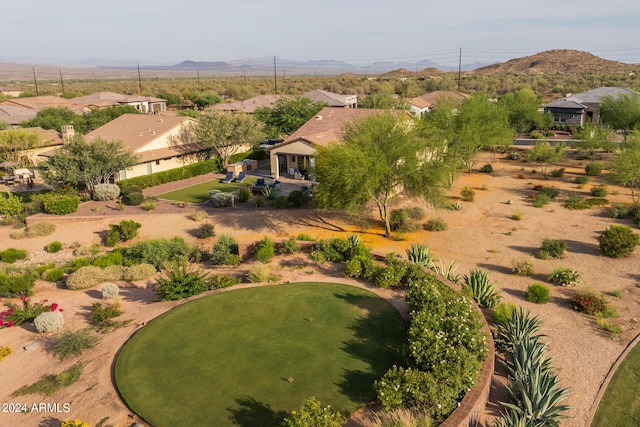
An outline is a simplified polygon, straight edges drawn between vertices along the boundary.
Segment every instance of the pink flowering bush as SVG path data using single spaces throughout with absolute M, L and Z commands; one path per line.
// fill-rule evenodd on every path
M 23 306 L 9 302 L 4 303 L 7 308 L 8 309 L 0 313 L 0 328 L 16 326 L 28 321 L 33 321 L 36 317 L 42 313 L 47 312 L 63 311 L 56 302 L 49 305 L 47 305 L 48 300 L 44 300 L 34 304 L 32 304 L 31 300 L 23 294 L 20 298 Z

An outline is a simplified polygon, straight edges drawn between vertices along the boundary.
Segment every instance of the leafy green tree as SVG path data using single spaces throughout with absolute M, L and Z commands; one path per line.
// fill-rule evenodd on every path
M 164 99 L 166 100 L 168 105 L 179 106 L 182 102 L 181 97 L 172 93 L 163 91 L 164 92 L 158 92 L 156 95 L 157 98 Z
M 321 208 L 333 208 L 359 209 L 372 200 L 376 203 L 381 219 L 384 223 L 387 237 L 391 235 L 389 204 L 391 199 L 402 192 L 413 198 L 422 198 L 431 203 L 439 203 L 443 194 L 442 190 L 446 181 L 446 175 L 441 161 L 432 159 L 429 145 L 425 139 L 420 137 L 415 121 L 405 116 L 398 119 L 390 112 L 371 115 L 347 127 L 343 142 L 319 148 L 316 158 L 316 177 L 319 183 L 314 194 L 314 199 Z
M 85 114 L 84 115 L 86 126 L 86 131 L 89 132 L 94 130 L 119 117 L 124 114 L 141 114 L 134 106 L 128 105 L 118 105 L 104 108 L 95 109 Z
M 9 129 L 10 126 L 8 122 L 1 120 L 0 121 L 0 130 L 4 130 Z
M 0 161 L 9 161 L 18 163 L 21 166 L 25 166 L 30 162 L 25 152 L 31 149 L 41 146 L 40 138 L 37 132 L 20 129 L 10 129 L 0 132 Z
M 54 107 L 44 108 L 38 112 L 35 118 L 21 123 L 21 127 L 40 127 L 44 129 L 54 129 L 60 132 L 63 125 L 73 125 L 76 132 L 84 134 L 86 131 L 86 123 L 84 117 L 75 113 L 67 107 L 62 107 L 58 108 Z
M 396 99 L 394 99 L 393 95 L 385 92 L 378 92 L 370 95 L 371 96 L 366 97 L 362 105 L 363 108 L 390 109 L 393 108 L 396 103 Z
M 288 96 L 280 98 L 276 103 L 275 106 L 270 112 L 264 111 L 264 107 L 256 112 L 256 117 L 262 121 L 268 128 L 272 128 L 277 130 L 279 134 L 289 134 L 298 129 L 322 109 L 326 104 L 314 101 L 309 98 L 302 96 Z
M 640 130 L 636 128 L 627 141 L 623 144 L 622 149 L 615 157 L 610 168 L 612 175 L 614 181 L 626 187 L 630 188 L 632 197 L 635 203 L 640 200 Z
M 528 155 L 529 160 L 536 162 L 541 166 L 542 172 L 546 177 L 547 171 L 548 166 L 564 158 L 566 147 L 562 142 L 551 145 L 549 141 L 539 141 L 531 149 Z
M 577 139 L 571 142 L 571 147 L 587 153 L 592 161 L 602 152 L 611 152 L 615 150 L 617 146 L 614 138 L 614 134 L 609 128 L 588 121 L 584 126 L 578 130 Z
M 633 94 L 620 94 L 617 96 L 608 96 L 603 98 L 601 102 L 600 109 L 601 122 L 610 125 L 612 128 L 622 130 L 626 140 L 626 137 L 629 131 L 640 125 L 640 96 Z
M 552 117 L 549 113 L 543 114 L 538 111 L 542 102 L 542 97 L 537 95 L 530 89 L 526 88 L 513 92 L 508 92 L 498 99 L 498 104 L 508 113 L 509 123 L 513 130 L 518 133 L 524 133 L 536 128 L 543 128 L 552 125 Z
M 65 145 L 46 161 L 40 164 L 43 176 L 49 183 L 59 183 L 77 186 L 82 183 L 92 195 L 96 184 L 101 183 L 108 183 L 118 171 L 129 168 L 138 163 L 138 159 L 136 155 L 128 150 L 121 141 L 109 141 L 98 139 L 91 143 L 87 143 L 82 136 L 78 136 Z
M 210 92 L 203 93 L 197 94 L 191 98 L 190 98 L 192 102 L 196 105 L 199 110 L 204 110 L 205 108 L 222 102 L 222 98 L 218 95 L 214 93 Z
M 251 115 L 219 111 L 201 115 L 198 123 L 195 127 L 194 131 L 199 141 L 213 151 L 215 155 L 221 158 L 223 168 L 226 168 L 230 157 L 247 145 L 252 145 L 264 138 L 264 125 Z

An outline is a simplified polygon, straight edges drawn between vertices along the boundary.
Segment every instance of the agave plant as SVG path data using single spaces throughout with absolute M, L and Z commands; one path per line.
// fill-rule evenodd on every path
M 448 280 L 454 283 L 459 284 L 461 280 L 462 276 L 456 273 L 456 271 L 459 265 L 458 263 L 454 261 L 447 265 L 444 264 L 442 260 L 439 260 L 439 263 L 434 265 L 432 269 L 437 273 Z
M 432 254 L 428 245 L 413 243 L 410 249 L 406 250 L 407 256 L 409 261 L 432 270 L 435 270 L 435 262 L 436 258 L 434 254 Z
M 496 345 L 504 351 L 513 352 L 516 347 L 520 342 L 545 336 L 542 334 L 538 334 L 543 322 L 537 316 L 531 317 L 529 311 L 519 307 L 518 310 L 514 310 L 506 322 L 498 325 L 496 339 L 495 338 Z
M 262 195 L 269 200 L 274 200 L 278 197 L 279 193 L 279 189 L 274 186 L 268 186 L 262 190 Z
M 508 360 L 505 364 L 511 376 L 515 379 L 521 372 L 528 372 L 535 367 L 548 371 L 553 371 L 551 364 L 552 360 L 548 355 L 547 344 L 540 341 L 540 335 L 533 338 L 523 340 L 516 344 L 513 350 L 509 355 Z
M 502 414 L 501 418 L 497 419 L 493 426 L 494 427 L 546 427 L 546 424 L 543 422 L 529 419 L 519 413 L 514 411 L 509 410 Z
M 469 291 L 473 297 L 473 298 L 481 307 L 488 308 L 493 307 L 499 303 L 500 297 L 495 287 L 496 283 L 490 281 L 488 273 L 486 270 L 474 269 L 469 272 L 469 275 L 464 276 L 464 281 L 463 288 Z

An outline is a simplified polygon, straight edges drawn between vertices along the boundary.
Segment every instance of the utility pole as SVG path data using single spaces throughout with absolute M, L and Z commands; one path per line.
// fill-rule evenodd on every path
M 61 69 L 59 70 L 60 72 L 60 80 L 61 84 L 62 96 L 64 97 L 65 90 L 64 89 L 64 83 L 62 75 Z
M 141 95 L 142 93 L 142 89 L 141 76 L 139 62 L 137 64 L 138 77 L 139 83 L 139 91 Z
M 460 92 L 461 86 L 461 49 L 460 47 L 459 54 L 459 58 L 458 77 L 458 92 Z
M 276 61 L 276 57 L 275 55 L 273 60 L 274 62 L 274 89 L 276 95 L 278 93 L 277 86 L 277 74 Z
M 39 93 L 37 81 L 35 71 L 35 67 L 32 67 L 33 74 L 35 87 L 36 92 L 36 96 L 39 96 Z
M 199 68 L 197 68 L 197 82 L 199 90 L 201 90 L 200 79 L 199 72 Z

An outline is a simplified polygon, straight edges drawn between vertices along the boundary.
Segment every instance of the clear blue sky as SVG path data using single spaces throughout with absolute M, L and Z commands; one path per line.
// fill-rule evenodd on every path
M 458 50 L 462 48 L 463 62 L 500 62 L 550 49 L 573 49 L 587 51 L 603 58 L 640 64 L 640 1 L 624 0 L 485 0 L 432 1 L 420 0 L 178 0 L 56 0 L 6 0 L 0 8 L 0 41 L 0 61 L 67 64 L 81 62 L 94 58 L 123 62 L 127 65 L 173 64 L 183 60 L 206 61 L 230 61 L 236 59 L 274 57 L 297 60 L 336 59 L 358 64 L 382 61 L 416 61 L 428 59 L 444 65 L 456 66 L 458 59 Z

